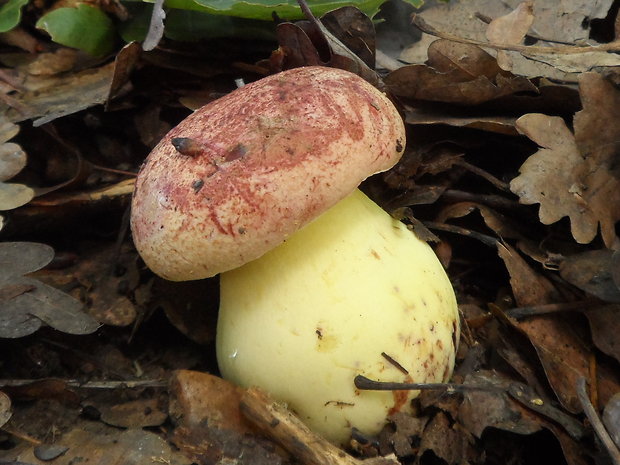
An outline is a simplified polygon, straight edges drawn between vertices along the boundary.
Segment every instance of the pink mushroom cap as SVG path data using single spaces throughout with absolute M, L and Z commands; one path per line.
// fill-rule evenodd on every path
M 263 255 L 353 191 L 367 176 L 390 169 L 401 157 L 405 144 L 404 124 L 396 108 L 383 93 L 356 75 L 339 69 L 320 67 L 304 67 L 281 72 L 244 86 L 194 112 L 168 133 L 148 156 L 138 176 L 132 202 L 131 226 L 135 245 L 146 263 L 155 273 L 167 279 L 177 281 L 206 278 L 240 266 Z

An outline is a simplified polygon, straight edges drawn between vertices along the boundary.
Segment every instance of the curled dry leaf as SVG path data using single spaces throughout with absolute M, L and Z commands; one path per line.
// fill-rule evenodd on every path
M 458 127 L 463 127 L 509 135 L 517 135 L 515 124 L 516 118 L 512 116 L 496 115 L 455 114 L 451 114 L 444 109 L 436 110 L 429 108 L 416 108 L 405 105 L 405 122 L 414 125 L 430 125 L 443 124 Z
M 276 29 L 279 47 L 272 55 L 269 60 L 271 71 L 276 72 L 297 67 L 318 65 L 329 66 L 347 70 L 360 76 L 375 86 L 379 86 L 379 78 L 374 70 L 375 52 L 375 37 L 373 24 L 369 17 L 354 7 L 343 7 L 328 13 L 319 20 L 315 18 L 307 6 L 302 4 L 307 20 L 294 23 L 286 22 L 279 24 Z
M 526 78 L 515 76 L 501 69 L 495 58 L 477 46 L 444 40 L 437 40 L 431 44 L 428 50 L 428 60 L 426 65 L 411 65 L 400 68 L 390 73 L 385 79 L 385 83 L 391 92 L 399 96 L 413 99 L 456 103 L 466 105 L 476 105 L 520 92 L 538 92 L 537 88 Z
M 375 55 L 376 43 L 375 30 L 373 22 L 367 15 L 357 8 L 352 6 L 345 6 L 328 12 L 321 17 L 321 23 L 336 37 L 371 69 L 375 69 Z
M 617 241 L 614 224 L 620 219 L 620 169 L 615 162 L 620 134 L 620 127 L 607 122 L 620 120 L 620 93 L 602 77 L 593 73 L 587 73 L 581 78 L 580 89 L 584 109 L 575 115 L 575 135 L 571 133 L 563 119 L 540 114 L 527 114 L 517 120 L 517 129 L 541 147 L 539 151 L 527 159 L 520 169 L 520 175 L 513 179 L 510 185 L 512 191 L 520 197 L 520 201 L 525 204 L 540 204 L 539 216 L 542 223 L 551 225 L 567 215 L 570 219 L 572 236 L 580 243 L 588 243 L 592 241 L 600 228 L 606 247 L 613 248 Z

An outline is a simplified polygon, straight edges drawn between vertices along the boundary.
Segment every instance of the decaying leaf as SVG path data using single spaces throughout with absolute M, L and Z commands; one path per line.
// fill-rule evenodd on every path
M 93 332 L 99 327 L 99 323 L 84 313 L 82 303 L 65 293 L 34 279 L 22 276 L 46 265 L 52 260 L 54 253 L 52 248 L 43 244 L 20 242 L 0 242 L 0 297 L 2 309 L 0 316 L 0 337 L 9 338 L 23 337 L 34 332 L 44 323 L 60 331 L 72 334 L 88 334 Z
M 620 131 L 617 125 L 609 125 L 606 121 L 617 121 L 620 117 L 620 93 L 600 75 L 593 73 L 585 73 L 579 83 L 584 109 L 575 115 L 575 134 L 571 133 L 563 119 L 540 114 L 529 114 L 517 119 L 517 129 L 539 145 L 541 149 L 527 159 L 520 169 L 520 175 L 511 181 L 511 190 L 520 197 L 520 202 L 527 204 L 540 203 L 539 217 L 542 223 L 551 224 L 566 216 L 570 217 L 572 236 L 580 243 L 590 243 L 599 230 L 607 247 L 613 248 L 616 243 L 615 223 L 620 219 L 620 174 L 616 156 Z

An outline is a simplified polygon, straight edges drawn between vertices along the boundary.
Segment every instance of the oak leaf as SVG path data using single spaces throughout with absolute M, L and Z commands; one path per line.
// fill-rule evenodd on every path
M 517 130 L 539 145 L 540 150 L 528 158 L 520 168 L 520 175 L 513 179 L 510 185 L 512 192 L 518 195 L 523 204 L 540 204 L 539 216 L 542 223 L 551 224 L 566 216 L 570 218 L 572 236 L 580 243 L 589 243 L 596 237 L 599 227 L 605 244 L 609 248 L 616 248 L 619 242 L 615 232 L 615 224 L 620 218 L 620 165 L 618 161 L 618 141 L 620 137 L 620 126 L 611 123 L 620 119 L 620 93 L 601 76 L 595 73 L 585 73 L 580 82 L 580 93 L 584 109 L 575 114 L 574 122 L 575 132 L 571 132 L 562 118 L 533 113 L 522 116 L 516 123 Z

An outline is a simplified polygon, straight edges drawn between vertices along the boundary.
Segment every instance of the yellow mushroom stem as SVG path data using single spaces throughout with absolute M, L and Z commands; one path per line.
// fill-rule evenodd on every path
M 381 392 L 356 390 L 353 380 L 357 374 L 381 381 L 444 382 L 451 376 L 459 333 L 459 319 L 454 292 L 443 268 L 431 248 L 417 237 L 402 223 L 394 219 L 361 192 L 357 190 L 289 238 L 286 242 L 254 261 L 221 275 L 221 300 L 217 334 L 217 355 L 222 376 L 238 385 L 260 387 L 287 404 L 308 426 L 334 443 L 345 443 L 353 426 L 366 434 L 377 434 L 390 413 L 407 410 L 416 392 Z

